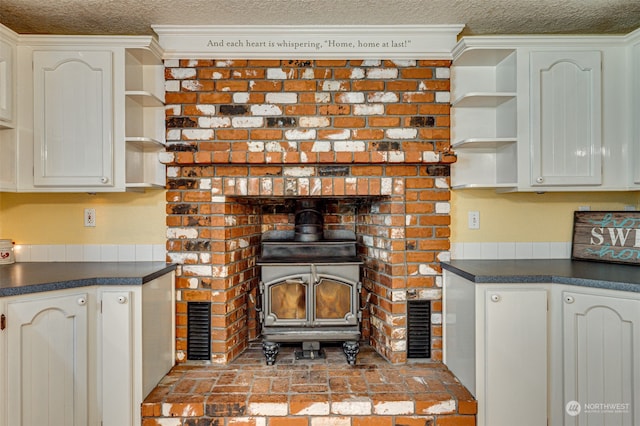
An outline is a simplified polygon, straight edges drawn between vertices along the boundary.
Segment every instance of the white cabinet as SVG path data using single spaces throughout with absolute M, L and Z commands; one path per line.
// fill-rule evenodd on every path
M 458 156 L 456 165 L 451 172 L 452 185 L 457 188 L 511 188 L 517 185 L 517 117 L 516 50 L 501 48 L 471 48 L 460 52 L 452 68 L 451 79 L 452 100 L 451 121 L 456 125 L 451 127 L 451 144 Z
M 114 65 L 113 52 L 109 50 L 90 51 L 86 50 L 35 50 L 33 54 L 34 112 L 34 187 L 54 187 L 87 188 L 114 187 L 117 183 L 114 177 L 114 164 L 116 153 L 113 130 L 114 124 Z
M 14 109 L 15 65 L 15 46 L 17 35 L 0 24 L 0 128 L 7 127 L 13 127 L 14 113 Z
M 98 290 L 98 298 L 101 302 L 101 314 L 99 318 L 99 347 L 101 371 L 101 387 L 102 426 L 135 426 L 141 423 L 141 405 L 143 400 L 171 368 L 174 363 L 174 313 L 173 287 L 174 275 L 170 272 L 142 286 L 103 287 Z
M 98 424 L 89 411 L 96 393 L 90 390 L 95 384 L 95 377 L 90 340 L 90 297 L 87 292 L 75 290 L 55 292 L 27 298 L 14 298 L 6 303 L 7 373 L 7 425 L 64 425 Z
M 138 426 L 141 421 L 141 402 L 174 364 L 175 342 L 174 272 L 170 272 L 142 285 L 87 287 L 0 298 L 0 313 L 6 326 L 0 333 L 0 391 L 7 397 L 0 401 L 0 426 L 27 425 L 47 425 Z
M 547 426 L 547 288 L 538 284 L 531 286 L 520 284 L 477 284 L 444 270 L 444 277 L 444 361 L 447 366 L 478 400 L 478 425 L 517 425 Z
M 126 188 L 165 187 L 165 166 L 158 160 L 158 154 L 165 148 L 164 73 L 164 68 L 160 57 L 147 49 L 127 49 L 125 60 L 125 87 L 126 105 L 125 130 L 126 152 Z
M 42 36 L 24 35 L 19 37 L 18 56 L 18 88 L 22 95 L 18 113 L 19 130 L 13 137 L 13 144 L 17 149 L 11 161 L 18 165 L 14 190 L 20 192 L 115 192 L 165 187 L 165 167 L 159 160 L 158 155 L 164 148 L 164 67 L 161 59 L 162 53 L 156 41 L 150 37 L 84 36 Z
M 451 145 L 458 158 L 451 171 L 451 181 L 453 189 L 476 188 L 493 188 L 500 192 L 519 191 L 529 192 L 626 190 L 636 188 L 630 177 L 633 167 L 629 159 L 632 143 L 628 129 L 630 115 L 626 107 L 632 78 L 627 79 L 629 51 L 627 38 L 619 36 L 479 36 L 463 38 L 454 49 L 451 76 L 452 101 L 451 118 Z
M 632 148 L 629 158 L 631 163 L 632 175 L 631 179 L 633 184 L 640 185 L 640 78 L 637 77 L 640 75 L 640 28 L 631 34 L 630 39 L 631 40 L 628 54 L 630 58 L 629 76 L 628 78 L 631 89 L 631 103 L 630 108 L 631 114 L 629 130 L 631 133 Z
M 564 395 L 564 425 L 573 425 L 606 426 L 610 425 L 629 426 L 640 424 L 640 408 L 637 403 L 640 392 L 640 297 L 632 297 L 632 294 L 609 290 L 583 290 L 565 287 L 561 294 L 562 302 L 562 351 Z
M 18 35 L 0 24 L 0 154 L 0 191 L 7 190 L 11 191 L 16 189 L 16 131 L 15 127 L 16 105 L 15 93 L 16 79 L 16 47 Z
M 530 51 L 530 104 L 531 118 L 530 123 L 531 163 L 531 186 L 601 185 L 602 181 L 601 174 L 602 164 L 601 160 L 602 140 L 601 51 L 572 51 L 566 52 L 551 50 L 549 51 Z

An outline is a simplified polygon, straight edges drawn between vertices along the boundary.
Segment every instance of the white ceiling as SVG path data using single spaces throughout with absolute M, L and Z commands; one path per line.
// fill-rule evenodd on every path
M 18 33 L 29 34 L 95 34 L 152 35 L 151 24 L 198 25 L 399 25 L 466 24 L 463 35 L 501 34 L 624 34 L 640 27 L 640 0 L 44 0 L 0 0 L 0 22 Z

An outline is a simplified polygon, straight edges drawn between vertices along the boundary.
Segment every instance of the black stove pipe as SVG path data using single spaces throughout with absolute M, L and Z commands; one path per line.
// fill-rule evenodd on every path
M 295 231 L 294 240 L 302 242 L 313 242 L 323 240 L 323 217 L 318 205 L 318 201 L 314 199 L 303 199 L 297 201 L 295 217 Z

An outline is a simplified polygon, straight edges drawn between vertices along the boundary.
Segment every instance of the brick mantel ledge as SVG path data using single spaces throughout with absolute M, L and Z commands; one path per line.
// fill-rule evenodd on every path
M 357 152 L 264 152 L 230 151 L 207 151 L 203 152 L 162 152 L 160 158 L 161 162 L 168 165 L 214 164 L 450 164 L 455 162 L 457 158 L 452 152 L 415 151 L 405 152 L 391 151 Z

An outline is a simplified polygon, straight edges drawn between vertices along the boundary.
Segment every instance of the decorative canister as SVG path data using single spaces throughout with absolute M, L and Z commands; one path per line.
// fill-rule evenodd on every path
M 0 239 L 0 264 L 9 264 L 15 262 L 14 252 L 13 241 L 8 239 Z

